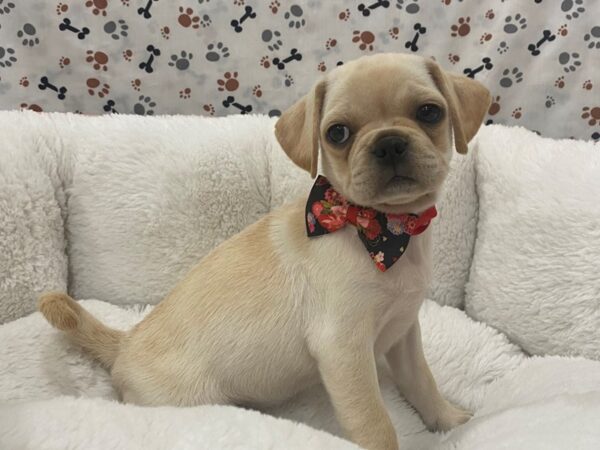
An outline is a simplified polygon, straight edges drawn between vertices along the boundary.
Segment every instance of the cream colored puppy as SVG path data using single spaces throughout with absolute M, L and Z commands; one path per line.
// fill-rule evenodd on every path
M 397 449 L 397 439 L 379 390 L 375 360 L 380 353 L 386 356 L 400 391 L 414 406 L 430 429 L 446 430 L 466 421 L 470 414 L 449 404 L 439 393 L 422 351 L 418 312 L 429 283 L 431 266 L 429 230 L 412 237 L 403 256 L 385 272 L 378 271 L 352 225 L 321 237 L 307 238 L 305 206 L 306 197 L 280 208 L 217 247 L 201 261 L 145 319 L 128 332 L 115 331 L 101 324 L 66 294 L 50 293 L 41 297 L 40 309 L 51 324 L 62 330 L 111 370 L 113 382 L 125 402 L 147 405 L 231 404 L 260 407 L 280 402 L 315 383 L 324 382 L 340 422 L 352 441 L 369 449 Z M 340 194 L 350 202 L 388 213 L 419 213 L 432 206 L 448 171 L 452 150 L 452 134 L 457 151 L 465 154 L 468 142 L 478 129 L 490 102 L 489 92 L 477 81 L 443 72 L 435 62 L 415 55 L 382 54 L 358 59 L 333 70 L 304 97 L 283 114 L 276 125 L 276 135 L 285 152 L 298 165 L 316 175 L 320 148 L 322 172 Z

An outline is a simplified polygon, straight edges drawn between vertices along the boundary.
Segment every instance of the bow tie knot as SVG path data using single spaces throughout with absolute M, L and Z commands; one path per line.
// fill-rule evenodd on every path
M 312 237 L 334 232 L 339 230 L 349 223 L 355 226 L 362 241 L 379 270 L 384 271 L 400 258 L 404 252 L 411 236 L 422 233 L 437 214 L 435 207 L 430 208 L 420 215 L 410 214 L 386 214 L 367 207 L 363 207 L 351 204 L 338 192 L 331 185 L 325 177 L 318 176 L 310 193 L 306 208 L 307 236 Z

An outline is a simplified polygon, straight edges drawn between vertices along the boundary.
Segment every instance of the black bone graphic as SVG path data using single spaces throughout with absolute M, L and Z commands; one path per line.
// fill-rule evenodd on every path
M 47 76 L 43 76 L 40 80 L 40 85 L 39 83 L 38 88 L 41 90 L 49 89 L 55 91 L 57 94 L 58 99 L 63 100 L 65 99 L 65 95 L 67 91 L 67 88 L 63 86 L 62 87 L 58 87 L 50 83 Z
M 241 25 L 245 20 L 249 18 L 252 19 L 256 18 L 256 14 L 253 10 L 251 6 L 246 6 L 244 15 L 238 20 L 235 19 L 230 22 L 231 26 L 233 27 L 235 32 L 239 33 L 243 31 L 243 29 Z
M 77 34 L 78 39 L 83 40 L 90 32 L 90 30 L 86 27 L 79 29 L 73 26 L 71 20 L 67 18 L 64 18 L 62 22 L 59 25 L 59 30 L 61 31 L 68 30 L 72 32 Z
M 362 13 L 362 15 L 366 17 L 370 15 L 371 14 L 371 10 L 381 7 L 388 8 L 390 4 L 390 2 L 386 0 L 377 0 L 376 2 L 368 6 L 363 3 L 359 4 L 358 7 L 358 11 Z
M 463 72 L 467 77 L 471 78 L 475 78 L 475 75 L 485 69 L 490 71 L 493 67 L 493 65 L 490 58 L 486 57 L 482 59 L 482 65 L 479 66 L 473 69 L 469 68 L 464 68 Z
M 239 103 L 235 102 L 235 98 L 232 96 L 228 96 L 222 103 L 224 107 L 228 108 L 232 106 L 236 107 L 240 112 L 240 114 L 246 114 L 251 112 L 252 110 L 252 105 L 248 105 L 244 106 Z
M 148 1 L 145 7 L 142 7 L 138 8 L 137 13 L 147 19 L 151 18 L 152 16 L 150 12 L 150 9 L 153 3 L 154 2 L 158 0 L 148 0 Z
M 422 26 L 421 25 L 420 23 L 416 23 L 413 28 L 416 32 L 414 37 L 413 37 L 412 41 L 406 41 L 405 46 L 405 48 L 409 49 L 414 52 L 418 51 L 418 48 L 417 43 L 420 36 L 421 35 L 426 33 L 426 28 Z
M 160 55 L 161 53 L 159 49 L 158 49 L 151 44 L 147 46 L 146 50 L 150 53 L 147 61 L 144 61 L 139 64 L 139 68 L 144 70 L 148 73 L 152 73 L 154 70 L 152 66 L 155 57 Z
M 109 99 L 103 107 L 103 110 L 106 112 L 117 113 L 118 115 L 118 112 L 114 109 L 115 103 L 113 100 Z
M 276 65 L 279 70 L 283 70 L 284 69 L 286 64 L 291 62 L 292 61 L 297 60 L 295 61 L 300 61 L 302 60 L 302 56 L 295 47 L 290 52 L 290 56 L 289 56 L 282 60 L 278 57 L 273 58 L 273 64 Z
M 555 40 L 556 36 L 557 35 L 553 35 L 551 31 L 546 29 L 547 30 L 543 30 L 543 36 L 536 44 L 532 43 L 528 45 L 528 50 L 531 52 L 532 56 L 536 56 L 540 54 L 542 52 L 538 49 L 546 42 L 551 42 Z

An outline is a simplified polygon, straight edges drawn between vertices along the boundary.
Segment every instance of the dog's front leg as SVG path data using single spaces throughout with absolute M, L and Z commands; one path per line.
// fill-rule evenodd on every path
M 420 414 L 427 427 L 431 430 L 445 431 L 465 422 L 471 417 L 470 413 L 454 406 L 444 399 L 439 392 L 435 381 L 423 354 L 420 327 L 418 319 L 405 336 L 389 350 L 386 356 L 396 383 L 401 392 Z
M 320 340 L 316 352 L 317 361 L 322 380 L 329 394 L 339 422 L 350 438 L 359 445 L 370 450 L 394 450 L 398 448 L 397 436 L 383 402 L 378 382 L 372 343 L 366 334 L 354 329 L 343 336 L 329 337 Z

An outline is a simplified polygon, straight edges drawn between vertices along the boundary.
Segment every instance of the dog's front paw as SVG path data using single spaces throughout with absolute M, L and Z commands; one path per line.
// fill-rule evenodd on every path
M 468 421 L 472 417 L 472 413 L 454 406 L 446 401 L 444 405 L 439 411 L 435 418 L 426 424 L 430 431 L 447 431 L 455 427 Z

